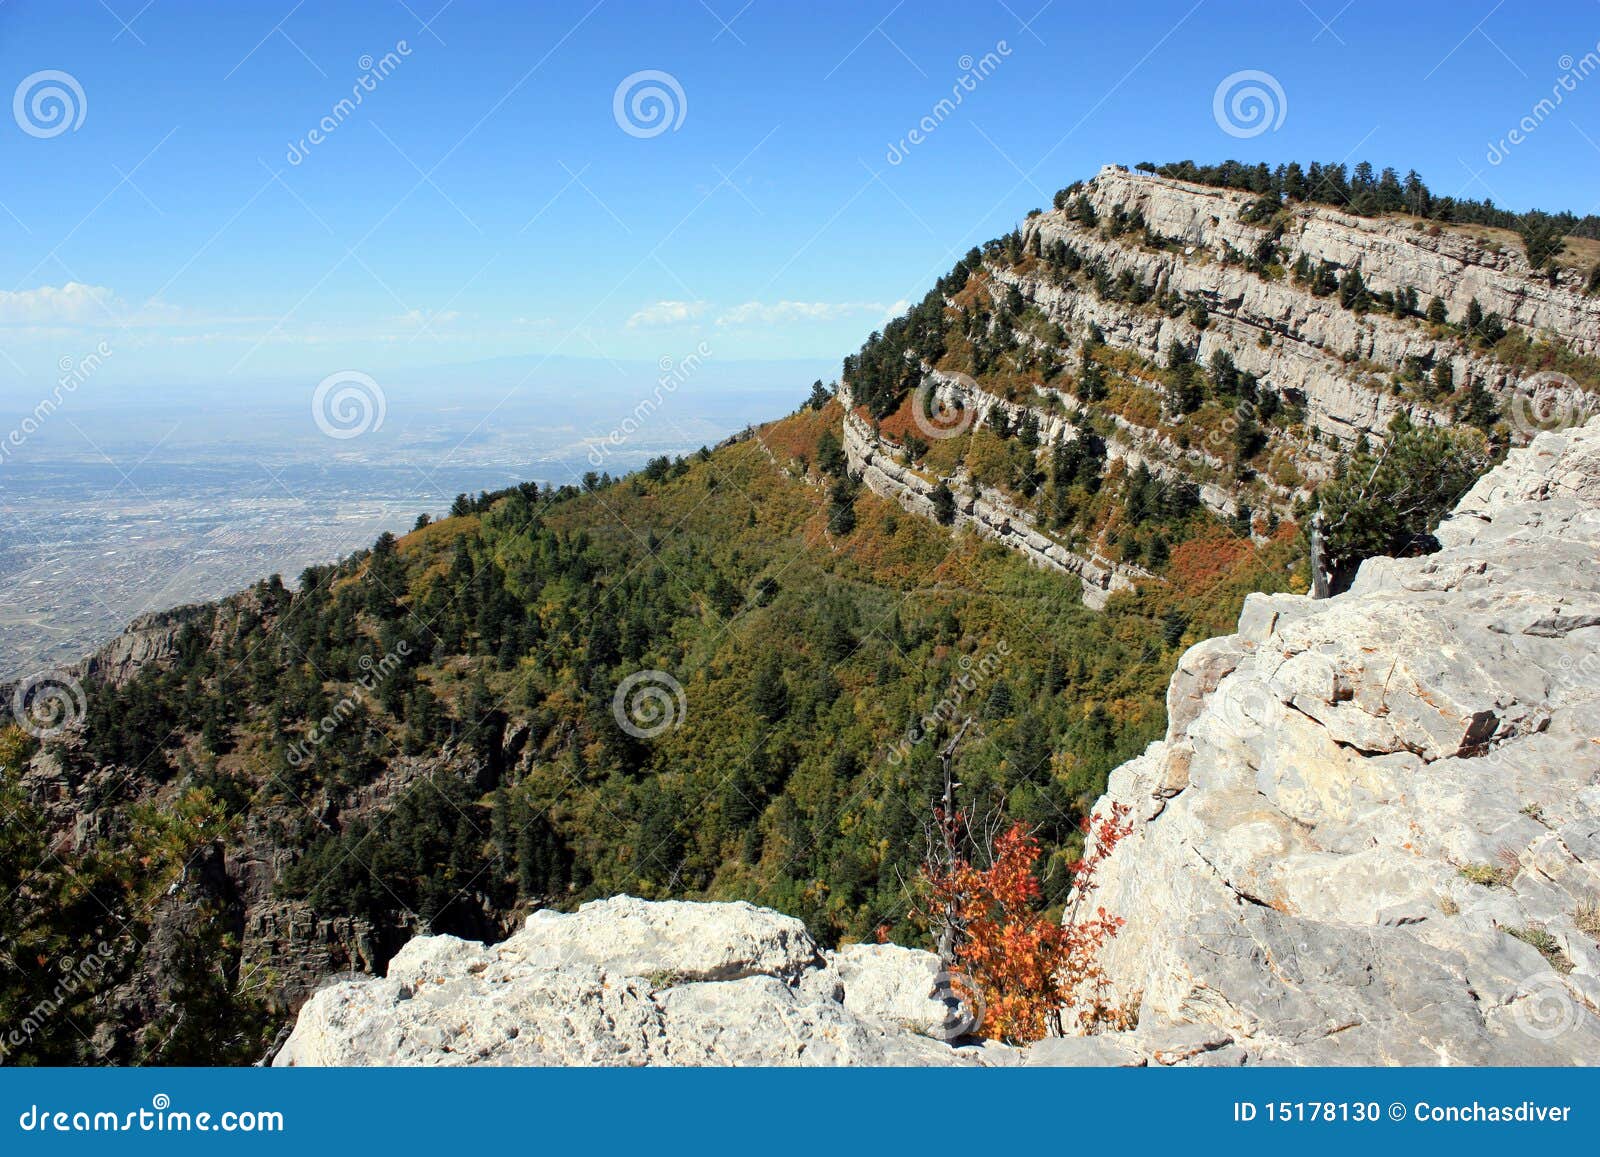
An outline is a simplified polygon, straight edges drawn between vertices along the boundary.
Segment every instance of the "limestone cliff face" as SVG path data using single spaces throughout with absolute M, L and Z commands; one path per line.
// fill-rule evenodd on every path
M 1349 593 L 1320 603 L 1296 596 L 1250 596 L 1235 634 L 1189 650 L 1170 686 L 1167 738 L 1115 772 L 1099 809 L 1127 805 L 1134 828 L 1109 857 L 1096 902 L 1128 920 L 1106 956 L 1118 998 L 1139 1010 L 1141 1028 L 1188 1026 L 1220 1034 L 1241 1063 L 1441 1064 L 1593 1063 L 1600 1054 L 1600 458 L 1600 422 L 1541 436 L 1479 482 L 1437 532 L 1445 550 L 1427 558 L 1369 560 Z
M 1369 286 L 1379 291 L 1415 287 L 1424 303 L 1435 295 L 1444 301 L 1451 319 L 1460 317 L 1474 296 L 1482 307 L 1531 332 L 1551 332 L 1565 336 L 1580 353 L 1600 353 L 1600 299 L 1581 294 L 1581 277 L 1564 271 L 1553 286 L 1546 274 L 1532 270 L 1521 252 L 1484 247 L 1467 232 L 1437 231 L 1409 217 L 1359 217 L 1321 204 L 1296 207 L 1284 239 L 1291 262 L 1300 251 L 1342 267 L 1360 267 Z M 1128 211 L 1139 209 L 1155 231 L 1201 249 L 1219 250 L 1224 244 L 1248 254 L 1267 233 L 1266 227 L 1239 222 L 1239 213 L 1253 198 L 1252 194 L 1189 183 L 1106 166 L 1088 186 L 1088 194 L 1102 212 L 1123 204 Z M 1042 226 L 1057 227 L 1061 218 L 1053 214 L 1038 219 Z M 1327 302 L 1329 318 L 1339 312 L 1336 302 Z M 1232 296 L 1218 287 L 1219 299 Z
M 1274 237 L 1268 227 L 1238 220 L 1253 195 L 1140 174 L 1109 165 L 1083 188 L 1099 214 L 1140 212 L 1152 232 L 1182 244 L 1181 252 L 1149 252 L 1123 238 L 1107 239 L 1056 211 L 1034 217 L 1024 229 L 1047 245 L 1059 239 L 1105 262 L 1113 275 L 1125 268 L 1180 295 L 1205 301 L 1210 321 L 1202 332 L 1187 317 L 1168 317 L 1060 289 L 1044 279 L 996 271 L 1063 323 L 1100 324 L 1110 342 L 1156 362 L 1174 339 L 1197 349 L 1202 363 L 1219 347 L 1272 387 L 1304 397 L 1309 429 L 1338 444 L 1383 435 L 1395 411 L 1417 407 L 1392 395 L 1386 378 L 1412 357 L 1451 365 L 1455 382 L 1476 379 L 1505 402 L 1532 388 L 1532 376 L 1469 350 L 1454 336 L 1436 336 L 1420 321 L 1342 309 L 1336 296 L 1318 297 L 1287 279 L 1254 274 L 1236 259 Z M 1453 321 L 1464 317 L 1470 300 L 1535 335 L 1554 336 L 1581 354 L 1600 352 L 1600 298 L 1584 295 L 1569 272 L 1556 285 L 1529 268 L 1521 254 L 1489 249 L 1465 235 L 1433 231 L 1411 218 L 1363 218 L 1314 204 L 1290 210 L 1288 224 L 1275 241 L 1286 266 L 1300 256 L 1359 271 L 1372 291 L 1415 289 L 1423 305 L 1437 295 Z
M 1421 306 L 1438 296 L 1452 321 L 1461 321 L 1471 300 L 1533 336 L 1591 356 L 1600 353 L 1600 296 L 1586 295 L 1570 270 L 1555 279 L 1531 270 L 1520 253 L 1484 245 L 1470 235 L 1403 217 L 1363 218 L 1320 205 L 1287 206 L 1271 223 L 1251 224 L 1240 219 L 1255 198 L 1248 194 L 1107 167 L 1079 189 L 1101 224 L 1086 227 L 1071 210 L 1038 213 L 1021 226 L 1024 250 L 1046 252 L 1059 240 L 1114 281 L 1122 274 L 1176 308 L 1109 298 L 1051 272 L 1044 262 L 987 261 L 981 291 L 995 308 L 1011 289 L 1057 330 L 1065 345 L 1050 348 L 1036 332 L 1019 334 L 1059 364 L 1072 362 L 1085 334 L 1097 330 L 1109 349 L 1149 367 L 1163 364 L 1173 343 L 1182 344 L 1202 366 L 1221 350 L 1299 417 L 1264 430 L 1271 467 L 1241 478 L 1224 459 L 1229 430 L 1201 429 L 1181 416 L 1150 421 L 1163 390 L 1158 380 L 1142 382 L 1153 395 L 1142 408 L 1110 401 L 1086 404 L 1106 433 L 1108 459 L 1193 486 L 1205 508 L 1227 518 L 1245 504 L 1257 513 L 1290 511 L 1360 439 L 1382 440 L 1397 413 L 1442 425 L 1452 420 L 1448 397 L 1430 402 L 1396 386 L 1403 366 L 1448 366 L 1453 383 L 1481 385 L 1508 416 L 1507 436 L 1523 443 L 1552 417 L 1593 414 L 1600 404 L 1565 377 L 1500 364 L 1489 353 L 1418 319 L 1344 309 L 1336 295 L 1318 296 L 1280 271 L 1300 258 L 1359 272 L 1372 292 L 1415 291 Z M 1049 534 L 1035 514 L 995 491 L 980 492 L 961 471 L 946 480 L 960 499 L 956 522 L 1016 549 L 1037 564 L 1081 576 L 1085 601 L 1094 607 L 1142 574 L 1098 555 L 1092 543 L 1069 547 Z M 1075 420 L 1085 403 L 1041 382 L 1003 399 L 981 380 L 923 365 L 923 385 L 941 403 L 956 403 L 980 425 L 1002 408 L 1014 423 L 1031 411 L 1045 448 L 1076 436 Z M 877 434 L 861 410 L 844 430 L 846 455 L 870 488 L 921 514 L 932 513 L 928 497 L 937 482 L 910 468 L 903 448 Z M 1110 234 L 1103 223 L 1120 215 L 1141 217 L 1147 229 Z M 1271 244 L 1277 272 L 1254 270 L 1246 258 Z

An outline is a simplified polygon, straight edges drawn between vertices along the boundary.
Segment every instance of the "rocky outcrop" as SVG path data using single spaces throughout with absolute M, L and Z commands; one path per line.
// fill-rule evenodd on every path
M 175 656 L 179 637 L 185 625 L 202 619 L 208 608 L 191 605 L 141 616 L 131 621 L 122 633 L 76 667 L 74 673 L 81 678 L 100 680 L 118 687 L 125 684 L 147 666 L 168 663 Z
M 1343 268 L 1360 268 L 1369 286 L 1377 291 L 1415 287 L 1424 303 L 1436 295 L 1445 302 L 1450 318 L 1460 318 L 1474 297 L 1484 309 L 1532 332 L 1548 331 L 1564 335 L 1580 353 L 1600 353 L 1600 299 L 1583 295 L 1581 275 L 1562 270 L 1553 285 L 1547 273 L 1531 269 L 1519 247 L 1503 248 L 1478 242 L 1471 227 L 1453 231 L 1406 216 L 1362 217 L 1322 204 L 1296 205 L 1287 234 L 1290 261 L 1300 251 Z M 1248 254 L 1267 232 L 1264 227 L 1240 222 L 1239 212 L 1254 199 L 1254 194 L 1170 179 L 1108 165 L 1089 183 L 1090 195 L 1103 212 L 1121 204 L 1128 212 L 1138 209 L 1155 232 L 1197 247 L 1217 250 L 1226 245 Z
M 1322 602 L 1287 595 L 1249 597 L 1235 635 L 1202 643 L 1186 654 L 1170 686 L 1167 737 L 1115 772 L 1099 810 L 1125 804 L 1134 828 L 1106 861 L 1096 901 L 1128 921 L 1105 955 L 1117 1000 L 1139 1012 L 1139 1033 L 1204 1032 L 1250 1063 L 1361 1064 L 1594 1064 L 1600 1047 L 1600 422 L 1541 436 L 1479 482 L 1437 532 L 1444 550 L 1427 558 L 1370 560 L 1349 593 Z M 1071 1048 L 1105 1050 L 1133 1039 L 1124 1035 Z
M 1457 324 L 1473 302 L 1529 335 L 1583 355 L 1600 356 L 1600 302 L 1572 271 L 1534 272 L 1519 252 L 1470 233 L 1403 216 L 1365 218 L 1313 203 L 1286 205 L 1267 222 L 1252 219 L 1255 196 L 1107 166 L 1076 190 L 1071 207 L 1030 215 L 1009 258 L 994 250 L 947 308 L 971 332 L 980 325 L 1000 348 L 1025 349 L 1038 381 L 996 383 L 922 363 L 922 388 L 935 400 L 969 415 L 954 433 L 991 423 L 1002 410 L 1014 429 L 1027 414 L 1039 432 L 1041 466 L 1050 446 L 1074 439 L 1086 417 L 1104 440 L 1107 461 L 1189 487 L 1212 515 L 1233 521 L 1246 506 L 1254 514 L 1284 517 L 1361 441 L 1382 441 L 1398 414 L 1422 423 L 1450 424 L 1464 398 L 1488 396 L 1499 407 L 1512 443 L 1600 412 L 1600 397 L 1561 373 L 1504 364 L 1455 329 L 1377 310 L 1344 309 L 1338 293 L 1316 293 L 1284 272 L 1298 260 L 1360 274 L 1369 292 L 1415 294 L 1421 309 L 1436 297 Z M 1016 551 L 1037 565 L 1080 577 L 1085 604 L 1101 608 L 1110 594 L 1146 576 L 1106 557 L 1105 543 L 1054 539 L 1028 501 L 974 484 L 963 469 L 940 480 L 913 466 L 905 450 L 853 412 L 847 415 L 843 441 L 849 464 L 871 490 L 926 518 L 932 515 L 931 493 L 942 480 L 959 496 L 955 522 Z M 1256 401 L 1228 415 L 1174 413 L 1162 370 L 1176 345 L 1204 368 L 1220 352 L 1256 381 Z M 1106 345 L 1118 384 L 1111 397 L 1087 403 L 1074 396 L 1071 370 L 1091 333 Z M 1244 426 L 1257 442 L 1249 466 L 1233 462 L 1235 434 Z M 1484 391 L 1452 394 L 1432 377 L 1445 369 L 1452 389 Z M 1077 257 L 1046 260 L 1059 241 Z M 1093 210 L 1093 223 L 1077 209 L 1080 196 Z M 840 397 L 850 407 L 849 382 Z
M 1266 241 L 1276 245 L 1286 267 L 1299 257 L 1359 271 L 1372 291 L 1416 290 L 1423 305 L 1437 295 L 1455 322 L 1465 316 L 1470 300 L 1534 334 L 1554 335 L 1580 354 L 1600 353 L 1600 299 L 1584 294 L 1570 273 L 1553 285 L 1518 254 L 1488 248 L 1466 235 L 1435 229 L 1407 217 L 1362 218 L 1321 205 L 1296 205 L 1280 230 L 1239 220 L 1253 194 L 1198 185 L 1107 166 L 1081 190 L 1102 218 L 1120 211 L 1141 215 L 1152 233 L 1175 244 L 1159 252 L 1139 247 L 1133 234 L 1110 238 L 1080 225 L 1066 212 L 1043 213 L 1026 222 L 1024 234 L 1046 246 L 1059 239 L 1104 265 L 1112 277 L 1127 269 L 1143 284 L 1160 284 L 1170 293 L 1207 305 L 1208 321 L 1202 329 L 1188 318 L 1105 300 L 1042 276 L 996 267 L 992 272 L 1002 285 L 1015 285 L 1051 319 L 1073 333 L 1095 324 L 1111 344 L 1158 364 L 1174 340 L 1190 347 L 1203 365 L 1218 348 L 1274 390 L 1304 401 L 1307 426 L 1317 437 L 1348 445 L 1361 437 L 1382 438 L 1394 414 L 1404 409 L 1420 420 L 1446 421 L 1448 416 L 1390 391 L 1388 377 L 1410 359 L 1451 365 L 1455 382 L 1477 381 L 1509 405 L 1535 391 L 1560 394 L 1535 412 L 1577 412 L 1590 401 L 1580 392 L 1496 362 L 1450 335 L 1438 336 L 1418 321 L 1342 309 L 1336 295 L 1317 297 L 1284 277 L 1261 276 L 1240 260 Z M 1308 479 L 1319 478 L 1333 459 L 1326 449 L 1309 440 L 1295 452 Z
M 622 896 L 583 905 L 576 913 L 536 912 L 520 932 L 492 947 L 446 935 L 416 937 L 390 961 L 385 979 L 334 977 L 303 1006 L 294 1030 L 273 1060 L 276 1066 L 467 1065 L 1061 1066 L 1238 1065 L 1244 1054 L 1225 1032 L 1205 1026 L 1151 1026 L 1116 1037 L 1048 1040 L 1019 1050 L 972 1035 L 982 1017 L 959 998 L 934 954 L 889 944 L 849 945 L 836 951 L 820 950 L 797 919 L 742 903 L 651 902 Z
M 516 935 L 493 947 L 444 935 L 416 938 L 389 962 L 387 978 L 337 982 L 315 994 L 301 1011 L 295 1030 L 275 1059 L 275 1065 L 964 1065 L 1007 1062 L 1010 1050 L 960 1040 L 971 1020 L 930 953 L 889 946 L 854 946 L 833 954 L 820 951 L 799 920 L 743 903 L 649 902 L 623 896 L 584 905 L 576 913 L 536 912 Z

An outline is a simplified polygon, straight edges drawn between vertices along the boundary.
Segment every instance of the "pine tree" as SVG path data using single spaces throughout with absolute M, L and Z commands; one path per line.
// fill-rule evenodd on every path
M 783 676 L 783 665 L 779 656 L 771 654 L 759 669 L 751 686 L 751 706 L 758 716 L 769 723 L 777 723 L 783 719 L 789 708 L 789 695 Z
M 856 487 L 849 477 L 841 477 L 833 484 L 829 495 L 828 526 L 830 533 L 842 537 L 850 534 L 856 527 L 856 516 L 854 506 L 856 495 Z
M 1518 231 L 1523 241 L 1527 259 L 1531 268 L 1537 271 L 1548 267 L 1553 285 L 1558 268 L 1552 263 L 1565 247 L 1565 228 L 1558 220 L 1543 212 L 1532 212 L 1523 216 Z
M 822 430 L 822 436 L 816 440 L 816 465 L 823 474 L 832 474 L 836 478 L 845 475 L 845 449 L 838 441 L 838 435 L 832 430 Z
M 1433 368 L 1431 377 L 1432 395 L 1437 396 L 1447 395 L 1454 392 L 1453 370 L 1450 361 L 1440 361 Z
M 1001 721 L 1010 718 L 1014 708 L 1013 694 L 1009 682 L 1002 677 L 995 682 L 984 704 L 983 715 L 986 720 Z
M 1345 271 L 1339 283 L 1340 304 L 1344 308 L 1358 313 L 1367 311 L 1370 299 L 1365 283 L 1358 269 L 1353 267 Z
M 1333 594 L 1347 587 L 1362 559 L 1378 555 L 1398 556 L 1415 550 L 1439 519 L 1491 463 L 1487 445 L 1478 430 L 1414 426 L 1403 414 L 1395 416 L 1386 443 L 1377 451 L 1353 456 L 1319 492 L 1320 513 L 1313 523 L 1322 527 L 1326 571 Z

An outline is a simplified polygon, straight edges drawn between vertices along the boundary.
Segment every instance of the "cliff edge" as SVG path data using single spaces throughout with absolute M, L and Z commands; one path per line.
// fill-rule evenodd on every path
M 1600 1059 L 1600 511 L 1600 422 L 1542 435 L 1478 482 L 1437 532 L 1444 550 L 1424 558 L 1369 560 L 1349 593 L 1320 602 L 1297 596 L 1250 596 L 1235 635 L 1200 643 L 1184 656 L 1170 686 L 1167 737 L 1115 771 L 1099 809 L 1125 804 L 1135 827 L 1106 861 L 1096 901 L 1128 921 L 1106 954 L 1117 997 L 1139 1009 L 1140 1023 L 1206 1026 L 1243 1062 L 1308 1064 L 1576 1064 Z

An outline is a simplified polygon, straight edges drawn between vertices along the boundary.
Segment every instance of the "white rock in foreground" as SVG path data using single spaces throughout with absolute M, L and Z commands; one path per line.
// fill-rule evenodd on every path
M 1140 1035 L 1200 1027 L 1222 1034 L 1207 1063 L 1401 1064 L 1590 1064 L 1600 1061 L 1600 560 L 1600 424 L 1541 436 L 1479 482 L 1437 533 L 1445 549 L 1431 557 L 1367 562 L 1350 593 L 1320 603 L 1296 596 L 1250 596 L 1234 636 L 1199 644 L 1184 657 L 1170 686 L 1167 738 L 1113 773 L 1101 812 L 1113 801 L 1129 805 L 1133 830 L 1107 861 L 1097 902 L 1128 921 L 1105 955 L 1118 996 L 1140 1010 Z
M 306 1005 L 274 1065 L 948 1065 L 982 1063 L 996 1050 L 946 1045 L 947 1026 L 965 1024 L 939 977 L 934 955 L 891 946 L 862 946 L 822 954 L 799 920 L 743 903 L 648 902 L 621 896 L 587 904 L 571 915 L 541 910 L 508 940 L 492 947 L 443 935 L 415 938 L 391 961 L 387 978 L 340 983 L 319 991 Z

